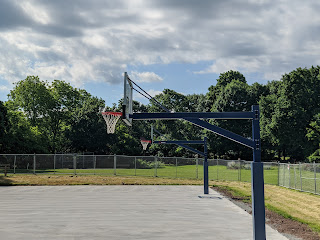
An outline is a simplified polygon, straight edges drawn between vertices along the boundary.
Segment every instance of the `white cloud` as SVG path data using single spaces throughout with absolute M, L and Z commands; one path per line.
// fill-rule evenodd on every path
M 315 1 L 293 1 L 285 0 L 273 2 L 260 0 L 244 1 L 182 1 L 163 0 L 159 1 L 142 0 L 128 1 L 43 1 L 21 0 L 2 0 L 0 11 L 0 77 L 10 83 L 23 79 L 28 75 L 36 75 L 45 80 L 59 79 L 67 81 L 76 86 L 81 86 L 89 82 L 104 82 L 120 84 L 122 80 L 121 75 L 129 65 L 169 64 L 178 62 L 193 63 L 200 61 L 213 61 L 211 66 L 196 73 L 220 73 L 232 69 L 247 73 L 259 73 L 266 78 L 280 78 L 280 75 L 296 68 L 320 64 L 319 55 L 320 23 L 320 4 Z M 129 75 L 140 82 L 160 82 L 164 80 L 154 72 L 133 72 Z
M 133 79 L 131 80 L 142 83 L 143 82 L 148 83 L 155 82 L 159 82 L 163 81 L 163 78 L 162 78 L 158 75 L 153 72 L 139 72 L 133 71 L 130 73 L 130 77 Z
M 135 91 L 133 93 L 133 99 L 135 100 L 137 99 L 142 100 L 146 100 L 143 102 L 147 102 L 149 101 L 148 98 L 144 97 L 148 95 L 144 94 L 145 96 L 142 95 Z M 162 91 L 154 90 L 155 89 L 150 89 L 146 91 L 151 97 L 153 97 L 157 95 L 162 93 Z
M 8 86 L 0 86 L 0 92 L 9 92 L 9 90 L 10 90 Z
M 24 11 L 26 15 L 28 15 L 37 22 L 38 22 L 41 24 L 47 24 L 50 22 L 50 18 L 47 13 L 45 9 L 41 7 L 36 5 L 35 2 L 22 1 L 20 4 L 20 6 Z
M 148 93 L 149 94 L 153 97 L 162 93 L 162 91 L 159 91 L 151 89 L 147 91 Z

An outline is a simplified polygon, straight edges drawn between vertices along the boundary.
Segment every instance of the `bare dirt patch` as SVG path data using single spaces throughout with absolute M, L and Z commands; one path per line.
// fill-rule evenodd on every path
M 284 217 L 276 213 L 266 209 L 266 223 L 270 226 L 286 236 L 290 239 L 316 240 L 320 240 L 319 235 L 311 230 L 311 228 L 307 225 Z M 251 203 L 248 202 L 249 198 L 245 197 L 234 196 L 231 192 L 224 188 L 216 187 L 211 187 L 213 189 L 221 194 L 251 214 L 252 212 Z

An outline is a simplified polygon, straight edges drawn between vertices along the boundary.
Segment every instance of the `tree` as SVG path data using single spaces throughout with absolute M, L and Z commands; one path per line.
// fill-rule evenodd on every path
M 307 133 L 306 138 L 307 136 L 308 140 L 314 143 L 314 148 L 315 150 L 308 158 L 310 162 L 317 161 L 315 162 L 320 162 L 320 112 L 313 117 L 313 121 L 311 122 L 307 128 Z
M 48 142 L 47 140 L 37 127 L 32 126 L 28 120 L 24 112 L 18 110 L 11 100 L 5 103 L 5 107 L 7 110 L 7 116 L 8 122 L 5 137 L 3 140 L 3 145 L 2 149 L 3 153 L 48 153 Z
M 74 109 L 72 111 L 74 118 L 73 118 L 67 134 L 68 138 L 70 141 L 70 147 L 73 152 L 85 152 L 106 153 L 106 149 L 107 141 L 108 137 L 105 130 L 105 123 L 99 111 L 104 105 L 104 101 L 90 95 L 87 95 L 81 106 L 78 106 Z
M 84 116 L 80 114 L 81 112 L 88 113 L 82 110 L 93 99 L 91 95 L 84 90 L 74 88 L 69 84 L 63 81 L 55 80 L 51 85 L 44 81 L 40 81 L 39 77 L 29 76 L 25 79 L 18 82 L 15 87 L 10 93 L 9 100 L 12 104 L 25 113 L 29 122 L 33 128 L 36 128 L 40 135 L 47 139 L 48 149 L 51 153 L 66 151 L 70 151 L 71 140 L 67 138 L 66 133 L 69 132 L 74 123 L 79 123 Z M 100 101 L 98 105 L 105 105 Z M 95 114 L 99 111 L 96 107 Z
M 16 85 L 14 89 L 10 91 L 9 99 L 13 101 L 15 105 L 22 109 L 26 114 L 30 120 L 31 126 L 36 126 L 44 115 L 45 117 L 47 113 L 47 109 L 52 108 L 53 100 L 51 95 L 47 87 L 47 82 L 42 81 L 36 76 L 29 76 L 24 80 L 22 80 L 15 84 Z
M 7 114 L 7 109 L 4 105 L 2 101 L 0 101 L 0 152 L 4 152 L 4 145 L 7 139 L 8 123 L 9 122 Z
M 261 114 L 263 136 L 269 138 L 275 148 L 281 149 L 284 160 L 286 156 L 290 156 L 293 160 L 304 160 L 306 156 L 308 156 L 312 150 L 306 138 L 307 130 L 306 130 L 314 115 L 319 112 L 320 104 L 319 100 L 320 90 L 320 83 L 319 66 L 308 69 L 304 68 L 304 69 L 299 68 L 289 73 L 282 76 L 280 83 L 274 83 L 270 84 L 270 95 L 262 98 L 260 102 L 262 111 Z
M 215 85 L 210 86 L 208 90 L 209 90 L 207 94 L 207 111 L 210 111 L 212 108 L 212 106 L 215 102 L 220 93 L 227 85 L 233 81 L 236 81 L 247 84 L 245 77 L 240 72 L 231 70 L 230 71 L 223 73 L 222 72 L 217 80 L 217 84 Z
M 222 88 L 221 88 L 211 109 L 212 112 L 232 112 L 247 111 L 251 111 L 251 103 L 249 95 L 249 87 L 244 81 L 234 80 Z M 251 154 L 250 150 L 243 146 L 226 139 L 222 137 L 210 134 L 210 137 L 214 146 L 209 146 L 214 149 L 218 155 L 226 155 L 231 158 L 251 158 Z M 211 123 L 227 130 L 248 138 L 251 138 L 252 134 L 250 121 L 246 120 L 211 120 Z

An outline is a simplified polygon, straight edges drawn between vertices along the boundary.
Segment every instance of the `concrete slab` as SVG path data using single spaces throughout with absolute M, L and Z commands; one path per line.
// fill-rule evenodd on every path
M 45 186 L 37 187 L 29 186 L 0 187 L 0 239 L 26 239 L 111 239 L 115 240 L 122 239 L 161 239 L 170 240 L 217 239 L 221 240 L 228 239 L 252 239 L 252 216 L 216 192 L 210 189 L 210 195 L 203 195 L 203 187 L 199 186 Z M 273 239 L 277 240 L 288 239 L 267 226 L 267 239 Z

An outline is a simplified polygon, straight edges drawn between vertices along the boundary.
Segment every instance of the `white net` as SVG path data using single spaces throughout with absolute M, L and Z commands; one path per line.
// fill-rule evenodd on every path
M 115 128 L 117 121 L 118 121 L 122 114 L 121 113 L 107 112 L 103 112 L 102 115 L 106 123 L 107 127 L 107 133 L 110 134 L 114 133 L 115 132 Z
M 145 140 L 141 140 L 141 145 L 142 143 L 143 150 L 146 150 L 148 145 L 150 142 L 150 141 Z

